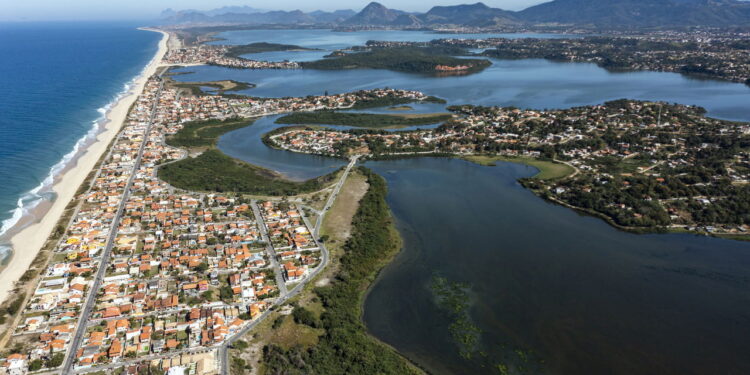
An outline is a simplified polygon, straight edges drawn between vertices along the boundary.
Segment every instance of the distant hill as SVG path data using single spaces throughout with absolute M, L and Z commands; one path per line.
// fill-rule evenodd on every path
M 379 3 L 372 2 L 356 15 L 343 22 L 342 25 L 351 26 L 411 26 L 460 25 L 481 27 L 486 26 L 494 26 L 502 24 L 520 23 L 512 12 L 490 7 L 482 3 L 451 6 L 437 6 L 422 14 L 412 14 L 398 10 L 390 9 Z
M 750 2 L 735 0 L 554 0 L 516 12 L 490 7 L 483 3 L 467 4 L 451 6 L 436 6 L 425 13 L 411 13 L 388 8 L 377 2 L 372 2 L 358 13 L 351 10 L 343 10 L 331 12 L 319 11 L 306 13 L 301 11 L 263 11 L 248 7 L 227 7 L 206 11 L 187 10 L 183 11 L 165 10 L 162 14 L 163 24 L 177 24 L 222 25 L 231 24 L 262 25 L 266 24 L 336 26 L 354 27 L 363 26 L 388 27 L 425 27 L 448 26 L 488 27 L 513 25 L 558 24 L 622 28 L 646 27 L 713 26 L 750 26 Z
M 404 19 L 402 16 L 408 17 L 407 13 L 402 11 L 390 9 L 377 2 L 372 2 L 363 9 L 360 12 L 343 22 L 344 25 L 394 25 L 403 23 Z
M 281 24 L 286 25 L 337 25 L 357 14 L 351 10 L 342 10 L 331 12 L 318 11 L 306 13 L 299 10 L 291 11 L 260 11 L 247 7 L 226 7 L 220 9 L 202 12 L 193 10 L 181 11 L 174 11 L 170 9 L 162 12 L 161 24 L 183 24 L 216 25 L 236 24 L 251 25 Z M 232 10 L 224 14 L 220 10 Z
M 438 6 L 434 7 L 424 14 L 418 17 L 422 22 L 429 25 L 440 24 L 445 24 L 462 25 L 483 27 L 484 26 L 493 26 L 501 24 L 509 24 L 520 23 L 514 12 L 490 7 L 480 2 L 479 3 L 468 5 L 444 6 Z
M 555 0 L 551 2 L 531 7 L 517 13 L 518 17 L 525 21 L 533 23 L 559 23 L 583 25 L 639 27 L 644 26 L 692 26 L 696 25 L 713 26 L 724 26 L 743 25 L 747 26 L 750 21 L 750 3 L 733 0 Z
M 339 24 L 344 21 L 348 19 L 356 14 L 356 12 L 352 10 L 338 10 L 333 12 L 315 11 L 308 14 L 318 21 L 316 22 L 322 23 Z

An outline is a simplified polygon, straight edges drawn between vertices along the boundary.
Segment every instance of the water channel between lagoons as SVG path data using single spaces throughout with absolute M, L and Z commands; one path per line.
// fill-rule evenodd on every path
M 519 185 L 517 179 L 535 174 L 534 168 L 508 163 L 487 168 L 457 159 L 421 158 L 365 163 L 389 182 L 388 200 L 404 242 L 404 250 L 383 271 L 366 299 L 363 318 L 370 332 L 434 374 L 499 374 L 506 367 L 512 373 L 586 374 L 750 374 L 750 243 L 686 235 L 636 235 L 618 231 L 601 221 L 543 201 Z M 230 79 L 258 84 L 243 94 L 270 97 L 345 92 L 360 89 L 387 87 L 419 90 L 445 99 L 451 104 L 511 105 L 539 109 L 595 104 L 618 98 L 655 100 L 702 105 L 712 117 L 750 121 L 750 88 L 740 84 L 695 80 L 666 72 L 611 73 L 590 64 L 556 63 L 541 60 L 493 61 L 494 65 L 481 73 L 463 77 L 435 78 L 377 70 L 319 71 L 258 71 L 203 67 L 180 69 L 194 73 L 174 77 L 185 82 Z M 259 138 L 277 126 L 272 116 L 221 137 L 218 147 L 229 155 L 301 179 L 319 176 L 345 163 L 340 160 L 270 149 Z M 389 40 L 430 40 L 442 35 L 404 32 L 334 33 L 325 30 L 277 32 L 257 30 L 220 34 L 234 44 L 267 41 L 329 50 L 374 39 Z M 449 332 L 456 319 L 437 303 L 433 285 L 436 277 L 464 285 L 459 291 L 469 304 L 468 321 L 480 330 L 477 350 L 466 360 Z M 292 60 L 309 52 L 276 53 L 275 58 Z M 416 112 L 432 112 L 445 106 L 415 105 Z

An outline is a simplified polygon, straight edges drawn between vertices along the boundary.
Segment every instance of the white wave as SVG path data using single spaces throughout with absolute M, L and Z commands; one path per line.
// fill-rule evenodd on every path
M 12 250 L 10 246 L 0 244 L 0 262 L 4 262 L 11 253 L 11 249 Z
M 75 143 L 72 150 L 66 154 L 55 164 L 50 168 L 49 172 L 45 178 L 39 185 L 22 195 L 17 202 L 16 208 L 10 211 L 12 215 L 0 223 L 0 237 L 17 224 L 26 215 L 37 206 L 45 199 L 50 199 L 50 195 L 44 193 L 50 193 L 56 178 L 68 165 L 70 161 L 76 158 L 86 144 L 94 140 L 101 128 L 102 123 L 106 120 L 106 114 L 116 103 L 129 94 L 137 79 L 145 72 L 146 67 L 138 75 L 123 85 L 123 89 L 118 93 L 114 97 L 111 101 L 104 106 L 97 109 L 97 111 L 100 115 L 97 119 L 93 120 L 91 129 L 81 138 Z M 0 248 L 0 259 L 3 255 L 4 251 Z

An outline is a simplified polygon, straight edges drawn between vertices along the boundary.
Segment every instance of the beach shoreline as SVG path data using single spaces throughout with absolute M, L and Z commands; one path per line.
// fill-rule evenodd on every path
M 112 104 L 99 125 L 99 130 L 92 141 L 67 165 L 56 178 L 51 190 L 56 196 L 43 215 L 10 235 L 11 254 L 0 272 L 0 303 L 5 302 L 15 288 L 16 283 L 29 268 L 53 232 L 71 200 L 76 199 L 76 193 L 105 153 L 123 126 L 130 108 L 142 91 L 149 77 L 155 73 L 168 49 L 169 34 L 163 31 L 149 28 L 139 28 L 142 30 L 161 33 L 162 37 L 158 44 L 157 52 L 152 59 L 132 82 L 130 89 Z

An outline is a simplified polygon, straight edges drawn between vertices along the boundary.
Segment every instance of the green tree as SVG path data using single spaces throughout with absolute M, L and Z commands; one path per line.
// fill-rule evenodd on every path
M 32 360 L 29 364 L 29 370 L 32 371 L 37 371 L 41 369 L 43 365 L 43 361 L 40 359 L 34 359 L 36 360 Z
M 55 353 L 50 359 L 47 363 L 46 367 L 51 368 L 55 368 L 60 366 L 63 362 L 65 357 L 64 353 Z

